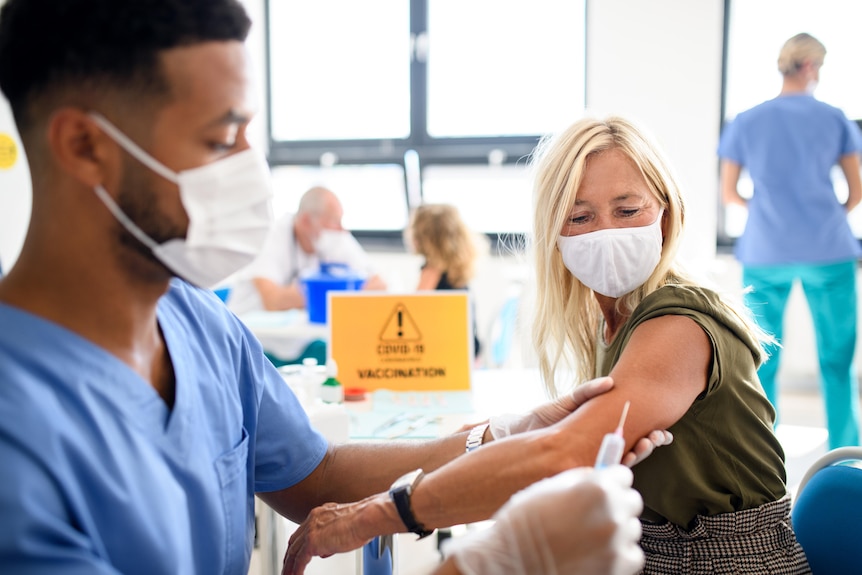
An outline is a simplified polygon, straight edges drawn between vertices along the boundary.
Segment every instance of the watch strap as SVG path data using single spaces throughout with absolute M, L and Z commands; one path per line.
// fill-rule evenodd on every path
M 466 442 L 466 452 L 468 453 L 483 445 L 484 434 L 490 424 L 484 423 L 474 427 L 468 435 Z
M 416 519 L 413 513 L 411 503 L 411 495 L 421 477 L 420 474 L 412 484 L 397 485 L 390 489 L 389 494 L 401 519 L 408 531 L 417 534 L 421 539 L 433 533 L 433 530 L 428 530 L 420 523 Z

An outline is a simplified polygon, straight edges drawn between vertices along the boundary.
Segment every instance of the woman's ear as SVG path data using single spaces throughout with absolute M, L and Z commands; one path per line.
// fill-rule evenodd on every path
M 662 240 L 664 241 L 668 233 L 668 228 L 670 224 L 669 210 L 666 208 L 662 210 L 661 222 Z

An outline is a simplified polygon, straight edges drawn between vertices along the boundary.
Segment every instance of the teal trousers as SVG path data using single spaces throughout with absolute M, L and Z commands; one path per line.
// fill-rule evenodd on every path
M 751 288 L 745 296 L 745 302 L 753 314 L 759 326 L 781 343 L 783 335 L 783 321 L 786 304 L 794 282 L 800 281 L 811 314 L 815 331 L 821 383 L 825 406 L 830 449 L 859 444 L 859 399 L 858 384 L 853 367 L 853 358 L 856 345 L 857 311 L 856 261 L 814 265 L 743 266 L 743 284 Z M 778 388 L 776 379 L 781 353 L 780 346 L 770 346 L 767 350 L 770 356 L 760 368 L 758 374 L 766 394 L 778 413 Z

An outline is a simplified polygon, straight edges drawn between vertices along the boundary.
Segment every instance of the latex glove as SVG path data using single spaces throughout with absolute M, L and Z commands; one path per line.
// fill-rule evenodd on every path
M 573 469 L 536 483 L 513 496 L 494 516 L 496 523 L 492 527 L 450 540 L 443 551 L 452 558 L 462 575 L 546 575 L 591 573 L 630 575 L 638 572 L 644 564 L 644 554 L 638 543 L 641 535 L 641 525 L 638 519 L 643 505 L 640 495 L 631 488 L 633 478 L 630 470 L 622 465 L 596 471 L 589 468 Z
M 586 382 L 578 386 L 570 393 L 555 400 L 544 404 L 525 414 L 504 414 L 489 418 L 489 429 L 495 440 L 512 435 L 549 426 L 565 418 L 590 399 L 610 390 L 614 384 L 611 377 L 601 377 Z
M 569 394 L 554 401 L 543 404 L 527 414 L 505 414 L 492 417 L 488 420 L 490 433 L 495 440 L 511 435 L 549 426 L 563 419 L 589 400 L 610 390 L 615 385 L 611 377 L 602 377 L 588 381 L 577 387 Z M 658 447 L 669 445 L 673 440 L 673 436 L 668 430 L 654 430 L 648 436 L 641 438 L 623 458 L 622 464 L 631 467 L 644 460 Z M 470 424 L 465 430 L 474 427 Z

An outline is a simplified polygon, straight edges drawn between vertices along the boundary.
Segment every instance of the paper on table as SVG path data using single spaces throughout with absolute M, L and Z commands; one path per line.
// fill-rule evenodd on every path
M 350 438 L 365 438 L 386 439 L 396 435 L 405 438 L 428 438 L 439 437 L 439 416 L 448 414 L 473 413 L 471 392 L 398 392 L 387 390 L 377 390 L 371 394 L 372 409 L 368 411 L 351 411 L 350 416 Z

